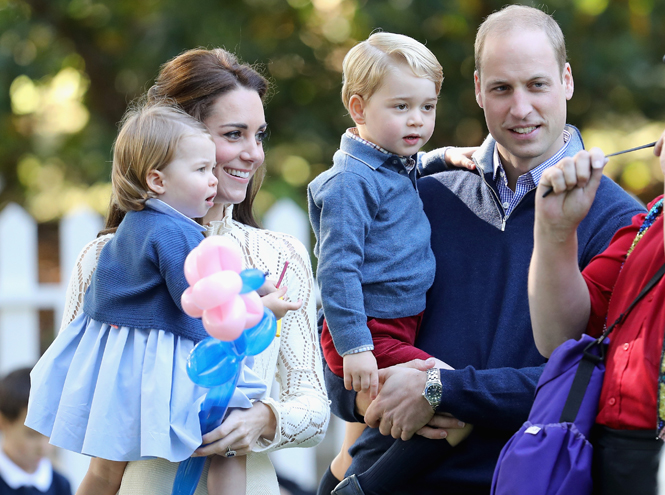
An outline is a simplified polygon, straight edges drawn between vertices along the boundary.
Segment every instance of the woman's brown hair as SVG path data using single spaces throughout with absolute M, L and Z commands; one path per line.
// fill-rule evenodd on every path
M 149 89 L 147 97 L 149 102 L 166 98 L 172 100 L 191 116 L 202 122 L 208 117 L 217 98 L 239 87 L 256 91 L 260 98 L 264 99 L 268 91 L 269 83 L 262 75 L 249 65 L 240 63 L 235 55 L 220 48 L 210 50 L 201 48 L 186 51 L 172 59 L 163 65 L 154 85 Z M 233 219 L 241 223 L 254 227 L 260 227 L 253 214 L 253 203 L 265 174 L 265 167 L 261 166 L 249 182 L 245 199 L 233 208 Z M 124 215 L 120 212 L 113 211 L 115 202 L 112 198 L 104 230 L 99 235 L 114 232 Z

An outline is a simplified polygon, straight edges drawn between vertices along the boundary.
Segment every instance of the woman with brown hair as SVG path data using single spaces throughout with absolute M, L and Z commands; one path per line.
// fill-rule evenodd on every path
M 252 204 L 262 180 L 264 155 L 262 142 L 266 134 L 263 100 L 268 90 L 268 82 L 250 66 L 239 63 L 234 55 L 222 49 L 192 49 L 164 64 L 154 85 L 148 92 L 148 101 L 169 98 L 206 126 L 213 138 L 216 148 L 218 188 L 214 205 L 202 221 L 210 235 L 223 235 L 237 243 L 242 250 L 245 268 L 257 268 L 277 276 L 289 261 L 283 284 L 264 298 L 264 303 L 282 317 L 281 332 L 266 351 L 256 356 L 253 369 L 268 385 L 268 398 L 253 403 L 253 408 L 232 411 L 221 426 L 204 436 L 205 447 L 200 448 L 194 455 L 246 455 L 246 493 L 279 494 L 276 476 L 266 453 L 284 447 L 306 447 L 315 445 L 323 438 L 329 419 L 329 409 L 323 380 L 321 358 L 316 334 L 314 285 L 308 252 L 300 242 L 288 235 L 260 229 L 253 216 Z M 62 327 L 66 327 L 81 310 L 83 295 L 89 284 L 102 249 L 124 215 L 112 201 L 105 229 L 102 235 L 85 247 L 80 255 L 70 281 Z M 119 494 L 169 495 L 178 465 L 161 459 L 128 463 Z M 197 495 L 206 494 L 207 469 L 196 491 Z M 277 401 L 269 396 L 274 376 L 278 385 Z M 223 483 L 231 480 L 209 480 L 213 483 Z

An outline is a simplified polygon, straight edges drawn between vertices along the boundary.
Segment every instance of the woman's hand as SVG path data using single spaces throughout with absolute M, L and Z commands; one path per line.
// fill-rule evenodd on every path
M 261 296 L 261 300 L 264 306 L 272 311 L 277 319 L 281 319 L 289 311 L 299 309 L 302 305 L 302 300 L 292 302 L 281 299 L 286 293 L 289 287 L 283 286 L 277 289 L 271 281 L 267 280 L 262 287 L 258 291 Z
M 193 457 L 206 456 L 215 454 L 224 456 L 229 449 L 235 451 L 237 455 L 247 455 L 259 438 L 273 439 L 276 431 L 276 419 L 271 408 L 258 400 L 251 409 L 234 409 L 227 417 L 220 426 L 203 436 L 202 440 L 204 445 L 194 452 Z

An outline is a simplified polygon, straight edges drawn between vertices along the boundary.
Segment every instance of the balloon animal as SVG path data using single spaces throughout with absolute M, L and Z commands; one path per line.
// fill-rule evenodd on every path
M 192 381 L 202 387 L 209 388 L 199 413 L 202 434 L 208 433 L 221 424 L 240 375 L 244 358 L 258 354 L 269 346 L 276 334 L 276 320 L 274 314 L 263 306 L 256 290 L 264 283 L 265 275 L 258 269 L 242 270 L 242 253 L 235 243 L 219 236 L 205 238 L 186 258 L 184 269 L 186 278 L 190 286 L 183 294 L 181 300 L 183 310 L 190 316 L 202 319 L 204 327 L 210 336 L 197 344 L 192 350 L 188 359 L 187 372 Z M 193 457 L 181 462 L 177 471 L 171 495 L 193 495 L 205 463 L 205 457 Z

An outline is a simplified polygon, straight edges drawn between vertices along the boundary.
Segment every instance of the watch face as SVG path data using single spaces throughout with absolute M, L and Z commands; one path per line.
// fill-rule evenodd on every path
M 439 384 L 432 384 L 427 387 L 426 393 L 426 397 L 430 403 L 436 403 L 440 402 L 442 394 L 442 386 Z

